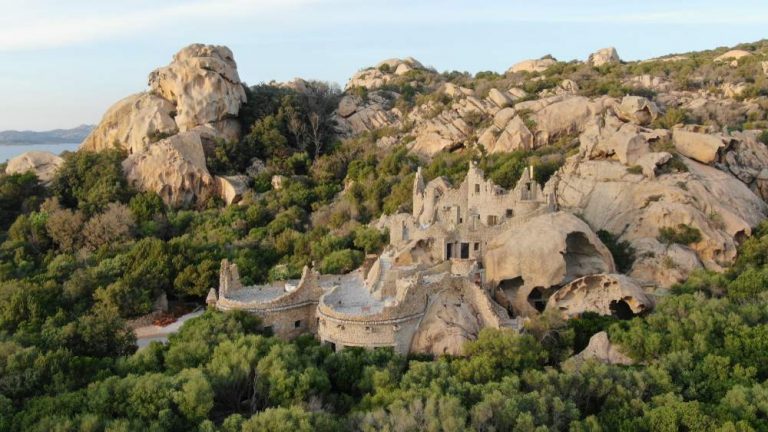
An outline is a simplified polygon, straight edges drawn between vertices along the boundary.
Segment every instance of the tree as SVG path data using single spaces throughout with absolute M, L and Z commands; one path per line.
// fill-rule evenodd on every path
M 95 250 L 103 246 L 119 243 L 132 238 L 135 225 L 133 215 L 130 210 L 126 205 L 117 203 L 109 203 L 103 212 L 95 215 L 85 224 L 82 231 L 85 247 L 90 250 Z
M 31 172 L 20 174 L 12 174 L 0 175 L 0 229 L 6 229 L 16 218 L 20 214 L 34 211 L 39 204 L 41 199 L 45 192 L 36 175 Z
M 214 393 L 211 385 L 205 375 L 198 369 L 184 369 L 176 378 L 181 385 L 181 387 L 173 393 L 173 399 L 182 415 L 192 424 L 197 424 L 207 418 L 214 405 Z
M 333 119 L 333 114 L 338 105 L 341 92 L 337 84 L 316 81 L 312 81 L 307 83 L 305 91 L 301 92 L 299 96 L 300 106 L 305 115 L 305 121 L 307 134 L 310 142 L 313 148 L 314 160 L 318 159 L 335 135 L 335 123 Z
M 77 251 L 83 243 L 83 226 L 85 222 L 85 217 L 80 210 L 72 210 L 59 207 L 48 212 L 46 222 L 46 229 L 49 235 L 58 247 L 61 252 L 71 253 Z
M 313 413 L 307 412 L 297 406 L 293 406 L 288 408 L 269 408 L 253 416 L 249 419 L 242 423 L 242 432 L 251 432 L 268 431 L 277 432 L 329 432 L 340 430 L 341 425 L 328 414 L 324 413 Z
M 164 215 L 166 211 L 166 207 L 162 199 L 157 193 L 150 191 L 137 194 L 131 198 L 128 205 L 136 221 L 141 222 L 151 221 L 156 215 Z
M 327 274 L 338 274 L 347 273 L 362 265 L 363 255 L 360 251 L 349 249 L 343 249 L 341 250 L 333 251 L 322 260 L 320 266 L 320 272 Z
M 51 189 L 63 205 L 70 208 L 76 207 L 81 209 L 88 215 L 98 212 L 111 202 L 125 202 L 131 194 L 123 173 L 121 164 L 125 156 L 121 150 L 111 149 L 98 152 L 81 151 L 68 154 L 65 158 L 64 164 L 60 167 L 51 183 Z

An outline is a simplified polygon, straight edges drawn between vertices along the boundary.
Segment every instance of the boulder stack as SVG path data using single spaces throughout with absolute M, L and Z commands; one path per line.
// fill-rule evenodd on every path
M 169 205 L 188 205 L 201 197 L 217 194 L 216 183 L 206 168 L 204 148 L 211 146 L 215 139 L 237 140 L 240 134 L 240 126 L 237 117 L 240 107 L 246 100 L 245 90 L 240 80 L 231 50 L 223 46 L 193 44 L 182 49 L 173 58 L 171 63 L 150 73 L 148 91 L 126 97 L 110 107 L 98 125 L 80 146 L 80 150 L 97 151 L 117 147 L 129 154 L 123 166 L 131 184 L 140 190 L 156 191 Z

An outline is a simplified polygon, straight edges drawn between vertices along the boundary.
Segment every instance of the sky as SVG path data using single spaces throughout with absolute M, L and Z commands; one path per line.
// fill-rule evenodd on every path
M 241 79 L 251 85 L 272 80 L 286 81 L 296 77 L 334 81 L 343 86 L 352 73 L 387 58 L 412 56 L 440 71 L 455 70 L 474 72 L 488 70 L 501 72 L 520 60 L 551 54 L 561 60 L 586 59 L 591 52 L 613 45 L 625 61 L 643 59 L 668 54 L 733 45 L 768 38 L 768 3 L 764 0 L 731 1 L 697 0 L 472 0 L 152 0 L 111 1 L 107 0 L 0 0 L 0 129 L 42 130 L 97 123 L 109 106 L 123 97 L 146 89 L 148 72 L 169 63 L 174 53 L 189 43 L 224 44 L 233 50 Z

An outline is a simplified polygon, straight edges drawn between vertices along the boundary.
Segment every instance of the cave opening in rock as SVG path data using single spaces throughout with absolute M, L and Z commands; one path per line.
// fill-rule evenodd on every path
M 505 306 L 509 314 L 510 318 L 514 318 L 517 314 L 512 305 L 511 300 L 515 298 L 519 290 L 525 283 L 522 277 L 518 276 L 510 279 L 505 279 L 500 282 L 497 288 L 501 293 L 502 297 L 500 299 L 497 294 L 497 298 L 503 306 Z
M 536 287 L 528 294 L 527 300 L 531 306 L 535 308 L 537 311 L 542 312 L 545 310 L 548 298 L 544 291 L 542 287 Z
M 610 303 L 609 307 L 613 316 L 619 319 L 623 320 L 627 320 L 631 319 L 634 315 L 629 305 L 623 300 L 614 300 Z
M 510 297 L 515 295 L 518 289 L 524 285 L 524 279 L 519 276 L 514 278 L 509 279 L 505 279 L 500 282 L 498 288 Z
M 564 256 L 566 267 L 566 282 L 585 275 L 605 272 L 607 269 L 601 255 L 597 249 L 589 240 L 584 233 L 576 231 L 568 234 L 566 238 L 566 250 Z

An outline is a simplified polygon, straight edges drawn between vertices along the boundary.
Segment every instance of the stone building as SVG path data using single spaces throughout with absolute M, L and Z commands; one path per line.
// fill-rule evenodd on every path
M 389 230 L 391 245 L 398 249 L 411 242 L 425 241 L 429 243 L 432 255 L 441 260 L 480 260 L 489 239 L 515 224 L 535 216 L 556 211 L 556 203 L 553 194 L 543 192 L 541 186 L 533 179 L 533 167 L 526 168 L 514 189 L 508 191 L 487 180 L 474 162 L 470 162 L 467 174 L 463 182 L 456 188 L 452 188 L 444 178 L 439 177 L 425 185 L 420 167 L 417 172 L 413 188 L 413 210 L 411 215 L 402 214 L 383 220 L 379 226 Z
M 483 327 L 520 329 L 526 316 L 538 313 L 547 302 L 546 297 L 532 299 L 532 295 L 551 294 L 578 278 L 598 273 L 611 273 L 614 267 L 611 255 L 585 223 L 572 215 L 557 211 L 555 196 L 535 182 L 532 168 L 526 168 L 514 189 L 508 191 L 487 180 L 473 162 L 463 182 L 454 189 L 443 177 L 425 183 L 420 169 L 417 173 L 413 187 L 413 213 L 382 216 L 376 227 L 390 231 L 390 243 L 381 255 L 368 257 L 362 267 L 346 275 L 323 275 L 305 266 L 301 279 L 247 287 L 241 285 L 236 265 L 223 260 L 218 291 L 209 293 L 208 302 L 220 310 L 244 310 L 259 315 L 264 326 L 283 339 L 309 332 L 336 349 L 355 346 L 369 348 L 390 347 L 401 353 L 460 354 L 464 342 L 474 339 Z M 591 284 L 569 285 L 569 296 L 560 296 L 554 307 L 576 316 L 580 310 L 570 299 L 579 298 L 580 292 Z M 541 233 L 541 244 L 531 247 L 520 241 L 498 242 L 499 238 L 513 236 L 532 227 Z M 576 250 L 571 245 L 573 235 L 581 239 Z M 614 292 L 624 295 L 629 291 L 618 288 Z M 552 255 L 552 265 L 541 265 Z M 636 303 L 646 309 L 645 298 Z M 513 264 L 503 260 L 515 256 Z M 509 280 L 516 282 L 511 291 Z

